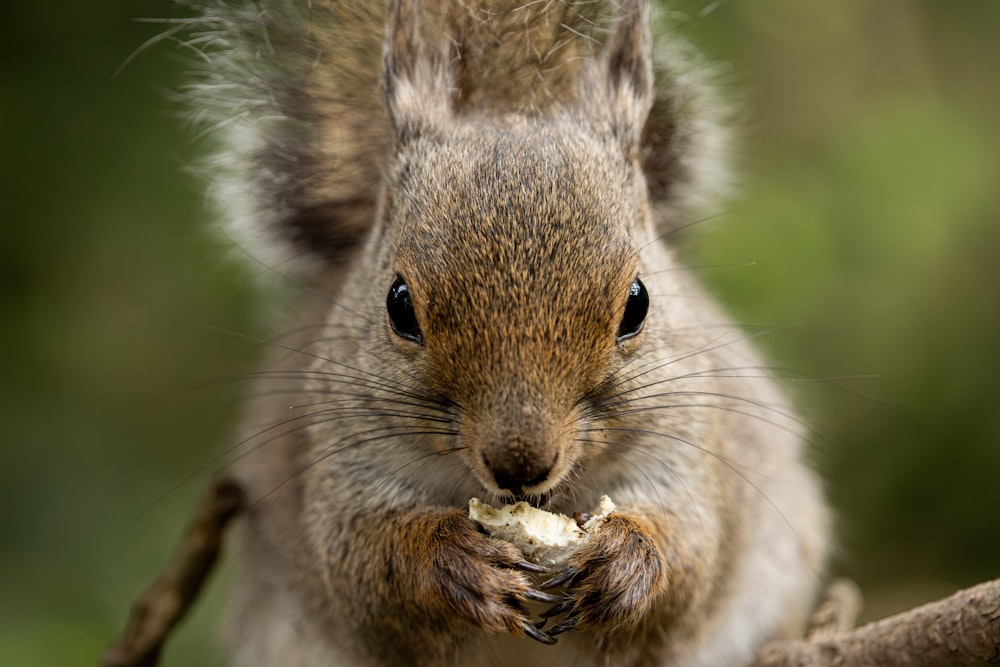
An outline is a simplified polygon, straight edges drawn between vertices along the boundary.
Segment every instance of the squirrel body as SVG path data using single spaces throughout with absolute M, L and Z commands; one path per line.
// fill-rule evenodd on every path
M 216 193 L 238 225 L 252 220 L 257 241 L 242 240 L 280 271 L 288 256 L 307 257 L 308 292 L 290 335 L 279 339 L 248 412 L 234 470 L 252 500 L 244 527 L 231 642 L 235 665 L 546 665 L 748 665 L 764 641 L 797 632 L 805 621 L 824 565 L 830 523 L 817 480 L 802 462 L 802 428 L 753 348 L 674 257 L 665 240 L 712 173 L 696 154 L 713 146 L 707 125 L 688 106 L 699 98 L 678 72 L 655 77 L 646 4 L 395 1 L 394 5 L 280 2 L 207 8 L 204 34 L 215 40 L 216 74 L 202 86 L 200 100 L 216 105 L 226 143 L 217 162 Z M 591 508 L 607 493 L 618 505 L 597 536 L 546 582 L 511 544 L 487 536 L 465 515 L 468 498 L 519 499 L 565 515 Z M 539 629 L 537 613 L 555 617 Z

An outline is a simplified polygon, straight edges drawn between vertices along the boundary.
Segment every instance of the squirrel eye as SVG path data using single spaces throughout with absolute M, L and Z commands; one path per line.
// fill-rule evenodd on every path
M 643 283 L 637 278 L 631 283 L 624 313 L 617 334 L 617 341 L 621 342 L 635 336 L 643 329 L 649 305 L 649 295 Z
M 406 339 L 416 342 L 421 343 L 423 339 L 421 330 L 417 321 L 408 286 L 402 277 L 398 276 L 390 288 L 387 298 L 387 310 L 391 327 L 396 334 Z

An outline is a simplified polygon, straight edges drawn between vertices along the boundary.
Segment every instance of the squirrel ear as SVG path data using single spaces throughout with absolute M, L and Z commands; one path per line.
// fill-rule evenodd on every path
M 404 144 L 420 136 L 435 133 L 446 125 L 450 113 L 449 98 L 450 78 L 443 54 L 429 54 L 422 29 L 422 9 L 419 0 L 394 0 L 389 14 L 384 56 L 383 84 L 389 115 L 396 134 L 397 144 Z
M 653 75 L 648 8 L 646 0 L 625 0 L 621 3 L 616 25 L 604 49 L 604 65 L 612 127 L 630 157 L 636 157 L 642 132 L 653 101 Z

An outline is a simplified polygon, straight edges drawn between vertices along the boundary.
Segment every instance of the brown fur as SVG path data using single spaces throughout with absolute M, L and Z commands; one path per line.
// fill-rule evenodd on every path
M 791 632 L 804 618 L 826 553 L 827 519 L 816 481 L 801 463 L 797 421 L 749 346 L 679 266 L 664 242 L 663 208 L 683 189 L 690 122 L 657 94 L 645 3 L 631 0 L 605 14 L 603 2 L 461 3 L 396 1 L 383 42 L 380 10 L 314 1 L 308 11 L 285 0 L 265 22 L 283 82 L 301 91 L 271 98 L 284 121 L 250 161 L 284 171 L 261 184 L 259 223 L 321 259 L 295 335 L 285 341 L 247 418 L 247 443 L 235 469 L 256 502 L 247 523 L 233 645 L 239 665 L 724 665 L 746 663 L 763 640 Z M 469 496 L 522 497 L 564 514 L 592 508 L 605 492 L 619 505 L 598 537 L 571 559 L 549 631 L 560 638 L 553 648 L 529 640 L 541 582 L 522 570 L 517 548 L 479 532 L 463 513 Z M 398 276 L 407 282 L 421 336 L 415 341 L 393 333 L 386 310 L 386 293 Z M 616 337 L 635 277 L 647 284 L 651 302 L 643 331 L 626 340 Z M 376 95 L 381 61 L 383 103 Z

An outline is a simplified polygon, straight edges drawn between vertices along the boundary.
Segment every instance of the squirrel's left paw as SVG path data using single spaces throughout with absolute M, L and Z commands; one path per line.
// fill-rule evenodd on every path
M 606 519 L 598 534 L 568 560 L 567 566 L 562 572 L 541 585 L 541 589 L 551 589 L 564 585 L 567 591 L 564 600 L 542 614 L 546 619 L 568 612 L 564 619 L 546 632 L 550 637 L 569 631 L 592 631 L 602 634 L 611 634 L 634 627 L 650 610 L 667 585 L 667 565 L 663 554 L 653 538 L 638 522 L 616 511 Z

